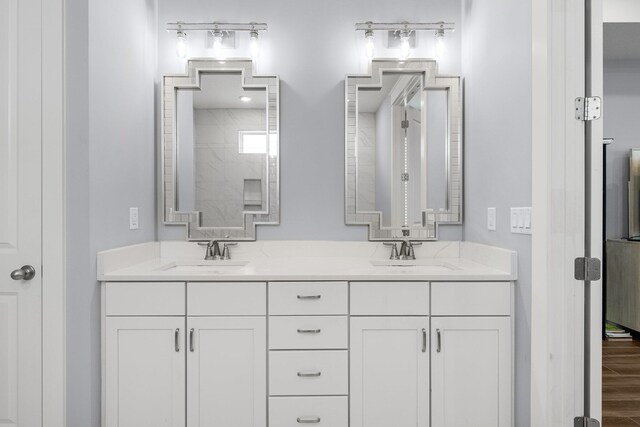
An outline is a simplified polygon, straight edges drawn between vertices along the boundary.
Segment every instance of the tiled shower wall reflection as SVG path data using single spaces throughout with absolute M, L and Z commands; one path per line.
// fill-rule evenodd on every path
M 356 194 L 358 211 L 372 211 L 376 210 L 376 126 L 376 118 L 375 113 L 358 113 L 358 119 L 357 172 L 357 187 Z
M 207 227 L 219 226 L 232 227 L 243 227 L 244 194 L 245 180 L 260 180 L 262 188 L 262 206 L 253 206 L 255 210 L 266 210 L 267 179 L 266 174 L 266 154 L 240 154 L 239 131 L 266 131 L 266 115 L 264 109 L 194 109 L 195 178 L 195 210 L 202 212 L 202 226 Z

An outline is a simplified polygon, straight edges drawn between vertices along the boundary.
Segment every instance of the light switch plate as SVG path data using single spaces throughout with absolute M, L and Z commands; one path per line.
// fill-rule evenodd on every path
M 532 234 L 532 207 L 516 207 L 511 209 L 510 222 L 510 229 L 512 233 L 517 234 Z
M 131 207 L 129 211 L 130 218 L 130 225 L 129 223 L 130 230 L 137 230 L 139 227 L 139 221 L 138 208 L 136 207 Z
M 491 231 L 495 231 L 497 227 L 497 212 L 495 207 L 489 207 L 487 211 L 487 229 Z

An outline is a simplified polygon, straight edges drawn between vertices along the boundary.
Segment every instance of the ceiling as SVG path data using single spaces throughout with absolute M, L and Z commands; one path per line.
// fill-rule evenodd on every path
M 640 23 L 604 23 L 604 60 L 640 60 Z
M 242 77 L 240 73 L 234 74 L 205 74 L 201 76 L 201 89 L 193 91 L 193 105 L 195 109 L 216 109 L 231 108 L 236 109 L 240 108 L 245 109 L 262 109 L 266 108 L 266 88 L 254 89 L 242 89 Z M 247 96 L 251 98 L 251 102 L 244 102 L 239 99 L 243 96 Z

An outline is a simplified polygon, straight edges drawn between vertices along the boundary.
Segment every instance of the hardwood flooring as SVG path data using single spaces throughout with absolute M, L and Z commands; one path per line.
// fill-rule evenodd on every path
M 603 427 L 640 427 L 640 340 L 632 341 L 603 341 Z

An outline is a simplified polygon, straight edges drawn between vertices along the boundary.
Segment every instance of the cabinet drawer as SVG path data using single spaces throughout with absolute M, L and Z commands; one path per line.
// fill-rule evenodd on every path
M 348 287 L 346 282 L 302 282 L 280 283 L 277 282 L 269 284 L 269 315 L 344 315 L 348 314 Z
M 315 425 L 321 427 L 348 427 L 348 398 L 346 397 L 271 397 L 269 400 L 269 425 L 275 427 L 299 427 L 306 424 Z
M 281 395 L 348 395 L 348 351 L 320 351 L 280 351 L 270 352 L 269 359 L 269 380 L 270 394 L 274 396 Z
M 185 315 L 185 283 L 149 282 L 110 282 L 106 284 L 105 306 L 106 316 L 172 316 Z
M 203 282 L 193 282 L 187 284 L 187 314 L 191 316 L 221 316 L 230 315 L 235 316 L 250 315 L 266 315 L 266 283 L 246 282 L 213 283 Z
M 269 343 L 270 349 L 348 349 L 348 320 L 346 316 L 325 317 L 321 316 L 285 316 L 281 317 L 269 317 Z
M 352 282 L 350 286 L 351 292 L 351 315 L 376 316 L 420 316 L 429 314 L 429 282 Z
M 471 316 L 475 315 L 490 316 L 507 316 L 511 314 L 511 282 L 437 282 L 431 284 L 431 292 L 432 304 L 431 311 L 434 316 Z

